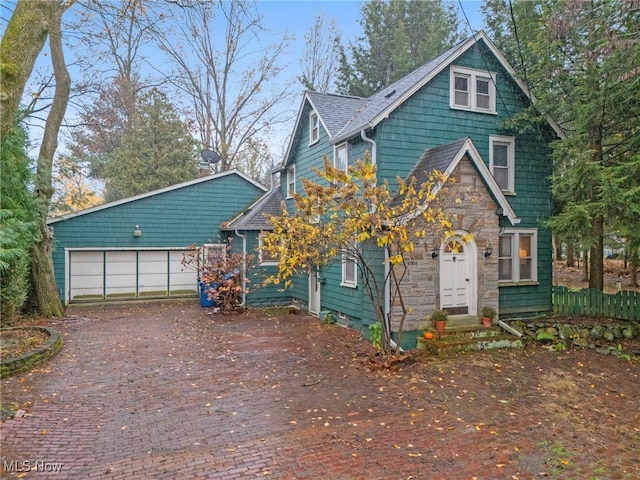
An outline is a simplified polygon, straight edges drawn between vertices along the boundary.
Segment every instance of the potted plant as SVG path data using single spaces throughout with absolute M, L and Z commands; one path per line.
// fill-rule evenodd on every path
M 444 332 L 447 320 L 448 320 L 448 313 L 444 310 L 435 310 L 431 316 L 435 327 L 438 332 Z
M 486 306 L 482 308 L 482 322 L 483 326 L 488 327 L 492 326 L 493 320 L 497 314 L 496 310 L 494 308 L 487 306 Z

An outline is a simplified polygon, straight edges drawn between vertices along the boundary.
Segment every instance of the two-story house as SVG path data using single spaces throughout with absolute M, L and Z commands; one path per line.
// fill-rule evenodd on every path
M 477 316 L 484 306 L 494 307 L 502 318 L 531 315 L 551 310 L 552 262 L 551 234 L 543 225 L 551 214 L 550 176 L 552 169 L 549 141 L 563 133 L 552 120 L 543 126 L 520 131 L 513 126 L 513 118 L 531 105 L 532 99 L 525 85 L 516 78 L 514 70 L 484 33 L 480 32 L 455 46 L 373 96 L 365 98 L 310 92 L 304 94 L 282 167 L 281 190 L 289 208 L 293 208 L 292 192 L 300 192 L 302 178 L 318 178 L 312 168 L 321 168 L 324 156 L 332 158 L 335 166 L 345 169 L 368 151 L 372 162 L 376 163 L 379 180 L 395 185 L 397 176 L 422 178 L 435 168 L 456 179 L 452 187 L 463 202 L 452 210 L 457 236 L 446 241 L 429 238 L 411 254 L 409 271 L 403 293 L 411 311 L 405 331 L 413 331 L 414 335 L 405 335 L 406 346 L 415 346 L 415 337 L 428 315 L 436 309 L 446 309 L 450 315 Z M 366 332 L 366 327 L 376 321 L 368 298 L 359 282 L 357 265 L 347 257 L 334 265 L 310 272 L 308 279 L 297 278 L 290 292 L 292 299 L 313 315 L 325 310 L 334 312 L 340 323 Z M 385 309 L 393 314 L 390 296 L 388 292 Z

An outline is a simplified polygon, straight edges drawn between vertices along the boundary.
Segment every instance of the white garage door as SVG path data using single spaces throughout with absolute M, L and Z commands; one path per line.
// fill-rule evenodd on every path
M 67 284 L 68 302 L 136 298 L 156 298 L 191 295 L 197 294 L 197 276 L 196 271 L 185 269 L 181 263 L 184 250 L 178 249 L 127 250 L 67 250 L 68 257 Z

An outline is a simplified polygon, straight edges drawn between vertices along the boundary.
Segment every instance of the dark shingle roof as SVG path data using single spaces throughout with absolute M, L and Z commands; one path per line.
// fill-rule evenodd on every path
M 427 181 L 430 174 L 435 170 L 443 174 L 455 159 L 469 137 L 465 137 L 448 144 L 438 146 L 425 150 L 416 164 L 404 180 L 408 180 L 415 176 L 417 185 L 421 185 Z M 400 199 L 397 193 L 390 199 L 390 204 L 394 206 L 399 205 Z
M 226 231 L 233 230 L 249 230 L 253 231 L 268 230 L 272 230 L 272 226 L 268 222 L 264 215 L 269 215 L 278 216 L 282 214 L 282 205 L 284 201 L 284 197 L 280 188 L 277 188 L 268 192 L 244 212 L 232 220 L 221 227 L 221 229 Z
M 430 174 L 435 170 L 441 172 L 445 172 L 451 163 L 455 158 L 469 137 L 465 137 L 451 143 L 434 147 L 426 150 L 406 178 L 415 177 L 419 185 L 427 181 Z
M 366 100 L 360 97 L 346 96 L 313 92 L 307 92 L 307 95 L 313 107 L 317 112 L 331 137 L 335 136 L 365 105 Z
M 448 64 L 451 58 L 455 56 L 461 48 L 466 48 L 469 41 L 468 39 L 461 42 L 410 73 L 404 77 L 365 100 L 364 105 L 342 129 L 336 136 L 340 139 L 348 137 L 368 126 L 370 122 L 381 114 L 419 84 L 427 77 L 444 65 Z

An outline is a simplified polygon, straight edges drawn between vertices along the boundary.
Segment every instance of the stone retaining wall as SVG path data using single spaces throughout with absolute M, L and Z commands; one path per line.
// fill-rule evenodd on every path
M 4 378 L 10 376 L 30 370 L 52 357 L 62 348 L 63 344 L 62 339 L 57 331 L 46 327 L 20 327 L 23 329 L 36 329 L 44 332 L 48 334 L 49 338 L 44 345 L 34 350 L 25 353 L 19 356 L 7 359 L 0 366 L 0 378 Z
M 602 353 L 616 353 L 608 346 L 618 341 L 626 339 L 640 338 L 640 323 L 628 322 L 616 324 L 596 325 L 587 325 L 536 323 L 519 320 L 509 324 L 531 339 L 541 342 L 571 345 L 596 349 Z

